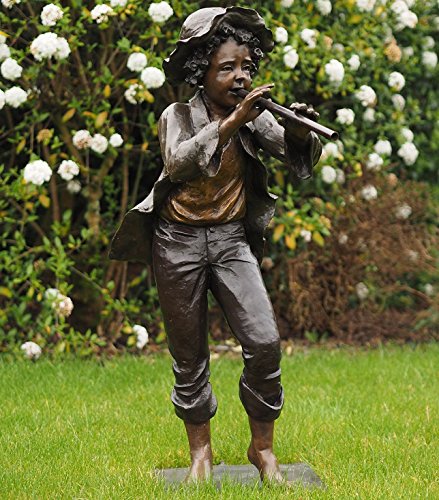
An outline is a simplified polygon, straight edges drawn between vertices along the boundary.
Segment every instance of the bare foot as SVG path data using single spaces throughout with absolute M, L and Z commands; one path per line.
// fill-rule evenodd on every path
M 271 449 L 257 450 L 251 441 L 247 454 L 249 460 L 258 470 L 262 481 L 266 481 L 274 483 L 284 483 L 286 482 L 280 471 L 280 469 L 276 457 Z
M 192 463 L 188 473 L 184 481 L 186 483 L 191 483 L 196 482 L 205 481 L 210 479 L 212 474 L 212 462 L 209 460 L 196 460 L 192 462 Z

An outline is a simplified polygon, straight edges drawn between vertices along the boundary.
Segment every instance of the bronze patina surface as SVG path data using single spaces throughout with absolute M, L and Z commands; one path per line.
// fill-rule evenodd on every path
M 284 482 L 273 448 L 274 423 L 282 409 L 284 396 L 281 383 L 280 340 L 272 306 L 261 275 L 259 264 L 263 254 L 264 232 L 274 213 L 276 197 L 268 192 L 267 172 L 257 153 L 263 150 L 286 163 L 299 179 L 309 178 L 321 152 L 321 144 L 316 134 L 292 121 L 278 122 L 271 113 L 258 108 L 258 99 L 268 96 L 273 85 L 267 84 L 251 89 L 252 79 L 264 52 L 273 48 L 272 34 L 256 11 L 239 7 L 200 9 L 185 21 L 177 47 L 164 64 L 168 78 L 200 86 L 190 103 L 172 103 L 159 118 L 158 131 L 164 168 L 151 193 L 127 214 L 112 241 L 110 258 L 152 262 L 173 365 L 175 382 L 171 397 L 176 413 L 184 422 L 190 448 L 191 464 L 186 481 L 196 481 L 211 478 L 213 464 L 209 422 L 217 410 L 217 402 L 210 384 L 207 313 L 209 289 L 221 306 L 233 334 L 242 346 L 244 368 L 239 384 L 240 398 L 249 419 L 251 439 L 246 455 L 264 481 Z M 315 120 L 318 114 L 305 104 L 301 112 Z M 242 99 L 235 92 L 241 88 L 248 92 Z

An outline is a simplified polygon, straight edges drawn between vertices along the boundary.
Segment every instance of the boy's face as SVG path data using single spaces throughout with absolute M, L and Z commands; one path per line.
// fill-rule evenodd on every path
M 229 110 L 237 105 L 242 100 L 230 90 L 240 88 L 249 89 L 252 83 L 251 72 L 253 65 L 249 49 L 246 45 L 240 45 L 234 39 L 230 38 L 227 41 L 220 45 L 213 55 L 210 64 L 203 81 L 204 91 L 211 102 L 217 106 L 225 110 Z

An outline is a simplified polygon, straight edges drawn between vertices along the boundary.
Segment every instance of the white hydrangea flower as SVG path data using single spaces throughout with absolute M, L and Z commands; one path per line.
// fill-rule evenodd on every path
M 321 14 L 325 16 L 329 14 L 330 13 L 332 9 L 332 5 L 330 0 L 317 0 L 317 4 L 316 5 L 317 9 Z
M 0 46 L 0 62 L 5 60 L 5 59 L 9 58 L 11 54 L 10 51 L 9 47 L 4 43 L 1 43 Z
M 402 111 L 404 109 L 405 105 L 405 98 L 400 94 L 395 94 L 393 95 L 392 96 L 392 102 L 396 110 Z
M 380 171 L 383 164 L 383 159 L 376 153 L 372 153 L 368 155 L 368 158 L 366 162 L 366 169 L 369 170 L 374 171 Z
M 339 243 L 343 245 L 347 243 L 348 239 L 348 235 L 345 233 L 340 233 L 339 237 L 338 238 Z
M 339 184 L 344 184 L 346 179 L 344 171 L 340 169 L 336 169 L 336 182 Z
M 0 89 L 0 111 L 5 105 L 6 101 L 5 97 L 5 93 Z
M 406 46 L 408 47 L 404 47 L 402 50 L 404 57 L 408 58 L 413 57 L 414 53 L 414 48 L 411 46 Z
M 70 297 L 62 295 L 61 295 L 54 301 L 53 306 L 56 312 L 61 316 L 66 317 L 70 316 L 74 307 L 74 305 Z
M 92 138 L 90 144 L 90 148 L 97 153 L 102 154 L 107 150 L 108 146 L 108 141 L 106 137 L 105 138 L 102 134 L 96 133 Z
M 83 129 L 76 132 L 73 137 L 72 140 L 75 147 L 80 150 L 83 149 L 90 147 L 92 138 L 90 132 L 86 130 Z
M 117 7 L 121 7 L 121 8 L 126 6 L 128 0 L 111 0 L 110 3 L 111 7 L 115 8 Z
M 388 84 L 390 88 L 399 91 L 405 86 L 405 80 L 404 76 L 400 73 L 396 71 L 395 71 L 391 73 L 390 74 L 388 78 Z
M 114 10 L 108 5 L 104 4 L 100 4 L 95 6 L 90 13 L 93 20 L 98 24 L 104 23 L 108 21 L 109 17 L 109 16 L 114 15 Z
M 138 83 L 134 83 L 129 86 L 124 93 L 124 96 L 126 100 L 130 103 L 135 105 L 139 103 L 144 101 L 143 97 L 137 95 L 139 90 L 143 89 L 142 88 Z
M 432 284 L 428 283 L 424 285 L 424 290 L 426 294 L 426 295 L 431 296 L 435 295 L 434 294 L 434 288 Z
M 45 59 L 50 59 L 53 57 L 59 60 L 64 59 L 69 55 L 71 51 L 68 43 L 66 39 L 62 37 L 58 37 L 57 33 L 47 32 L 36 37 L 31 44 L 30 51 L 37 61 L 41 61 Z
M 58 37 L 56 33 L 48 32 L 39 35 L 33 40 L 30 47 L 30 51 L 36 60 L 40 61 L 54 57 L 57 50 L 57 39 Z
M 36 185 L 41 186 L 44 182 L 48 182 L 52 175 L 52 171 L 48 163 L 42 160 L 36 160 L 28 163 L 25 167 L 23 171 L 23 175 L 24 179 L 27 183 L 32 183 Z
M 371 123 L 375 122 L 375 110 L 372 108 L 368 107 L 363 114 L 363 117 L 364 121 Z
M 34 342 L 30 341 L 23 343 L 20 348 L 24 351 L 25 356 L 30 359 L 34 360 L 38 359 L 41 355 L 42 354 L 42 350 L 40 346 Z
M 390 8 L 396 14 L 400 14 L 409 10 L 409 9 L 406 3 L 402 0 L 397 0 L 393 2 Z
M 322 167 L 321 173 L 322 179 L 325 183 L 330 184 L 334 183 L 335 182 L 337 177 L 336 170 L 332 167 L 328 165 L 326 165 Z
M 6 36 L 0 34 L 0 45 L 5 44 L 6 42 Z
M 378 194 L 377 189 L 372 185 L 366 185 L 360 192 L 360 194 L 363 199 L 367 201 L 370 201 L 377 198 Z
M 341 124 L 349 125 L 353 123 L 354 122 L 355 114 L 353 110 L 348 108 L 341 108 L 336 111 L 336 115 L 337 115 L 336 121 Z
M 374 105 L 376 101 L 376 94 L 374 90 L 374 89 L 367 85 L 362 85 L 359 90 L 355 93 L 356 98 L 360 100 L 361 104 L 365 107 Z
M 148 333 L 146 328 L 140 325 L 137 324 L 133 326 L 133 331 L 137 337 L 136 348 L 141 349 L 148 343 L 149 337 Z
M 116 133 L 114 134 L 112 134 L 109 140 L 109 142 L 111 146 L 116 148 L 121 146 L 123 143 L 124 142 L 122 137 L 120 134 Z
M 339 52 L 344 53 L 345 49 L 344 45 L 340 43 L 336 43 L 332 45 L 334 46 L 332 47 L 335 52 Z
M 317 31 L 312 29 L 305 28 L 300 32 L 300 36 L 303 41 L 311 48 L 315 48 L 316 46 Z
M 406 203 L 404 203 L 395 208 L 395 214 L 398 219 L 404 220 L 409 218 L 412 212 L 412 210 L 411 206 Z
M 413 142 L 414 138 L 414 133 L 408 128 L 405 127 L 401 129 L 401 134 L 403 138 L 404 138 L 406 142 Z
M 166 1 L 162 1 L 158 3 L 151 3 L 148 9 L 148 13 L 154 22 L 161 23 L 167 21 L 173 14 L 173 9 Z
M 45 6 L 42 11 L 40 16 L 43 25 L 48 26 L 54 26 L 63 16 L 63 9 L 52 3 Z
M 63 160 L 60 165 L 57 171 L 57 172 L 61 177 L 64 180 L 68 181 L 72 180 L 75 176 L 79 174 L 79 167 L 76 162 L 75 162 L 71 160 Z
M 403 160 L 404 161 L 406 165 L 413 165 L 416 161 L 418 157 L 419 153 L 418 149 L 416 147 L 413 143 L 409 142 L 405 142 L 399 149 L 397 153 Z
M 374 9 L 376 1 L 377 0 L 356 0 L 356 5 L 358 9 L 362 12 L 370 12 Z
M 355 285 L 355 289 L 357 297 L 361 300 L 365 300 L 368 296 L 369 294 L 369 290 L 366 284 L 362 282 L 360 282 Z
M 71 52 L 70 46 L 69 45 L 66 39 L 62 37 L 58 37 L 56 42 L 57 44 L 56 48 L 55 57 L 58 60 L 62 60 L 67 58 Z
M 360 59 L 358 55 L 357 54 L 353 54 L 348 60 L 347 62 L 349 66 L 352 71 L 357 71 L 360 66 Z
M 423 48 L 426 49 L 430 49 L 434 47 L 435 45 L 435 41 L 433 37 L 431 36 L 427 36 L 423 38 Z
M 293 5 L 294 1 L 295 0 L 281 0 L 281 6 L 285 8 L 288 8 Z
M 136 72 L 140 72 L 146 67 L 147 63 L 147 58 L 145 54 L 138 52 L 134 53 L 132 53 L 129 57 L 127 62 L 127 66 L 130 71 Z
M 300 235 L 304 240 L 306 242 L 310 242 L 312 237 L 312 233 L 308 230 L 303 229 L 300 231 Z
M 21 3 L 21 0 L 1 0 L 2 5 L 7 8 L 11 9 L 15 4 L 17 4 Z
M 15 86 L 5 91 L 4 96 L 6 104 L 14 108 L 17 108 L 27 101 L 28 97 L 28 93 L 24 90 L 17 86 Z
M 436 53 L 431 51 L 424 51 L 422 54 L 422 61 L 425 66 L 429 69 L 434 69 L 436 66 L 438 61 L 438 57 Z
M 277 27 L 275 31 L 275 38 L 276 42 L 277 42 L 284 45 L 288 42 L 288 33 L 286 29 L 282 27 Z
M 140 78 L 142 82 L 143 82 L 147 89 L 154 88 L 158 88 L 163 85 L 165 81 L 165 77 L 164 73 L 160 69 L 153 67 L 146 67 L 141 73 Z
M 17 61 L 12 58 L 8 57 L 3 62 L 0 67 L 0 71 L 3 77 L 6 79 L 13 81 L 20 77 L 22 73 L 23 69 L 18 63 Z
M 337 144 L 333 142 L 328 142 L 323 146 L 320 160 L 323 161 L 330 157 L 339 158 L 340 154 L 339 148 Z
M 69 193 L 70 192 L 72 194 L 76 194 L 80 191 L 82 187 L 80 182 L 79 181 L 74 179 L 75 180 L 72 180 L 68 181 L 66 187 Z
M 345 71 L 342 63 L 335 59 L 331 59 L 329 63 L 325 64 L 325 73 L 329 76 L 329 81 L 335 84 L 339 85 L 342 81 L 344 77 Z
M 297 50 L 291 47 L 292 46 L 288 46 L 284 48 L 286 49 L 288 47 L 289 49 L 284 51 L 284 55 L 283 58 L 285 66 L 291 69 L 295 68 L 299 60 L 299 56 Z
M 413 12 L 409 10 L 408 10 L 399 14 L 397 19 L 397 23 L 395 29 L 397 31 L 401 31 L 405 28 L 407 27 L 412 29 L 415 28 L 418 22 L 418 18 L 416 14 Z
M 392 152 L 392 148 L 391 143 L 387 140 L 378 140 L 374 146 L 374 151 L 379 155 L 385 155 L 389 156 Z

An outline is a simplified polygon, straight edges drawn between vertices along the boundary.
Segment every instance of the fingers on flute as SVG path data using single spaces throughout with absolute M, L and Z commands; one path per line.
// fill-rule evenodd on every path
M 298 113 L 303 115 L 307 115 L 310 119 L 316 120 L 320 115 L 317 111 L 315 111 L 312 105 L 308 105 L 304 103 L 300 103 L 296 102 L 290 105 L 290 109 Z

